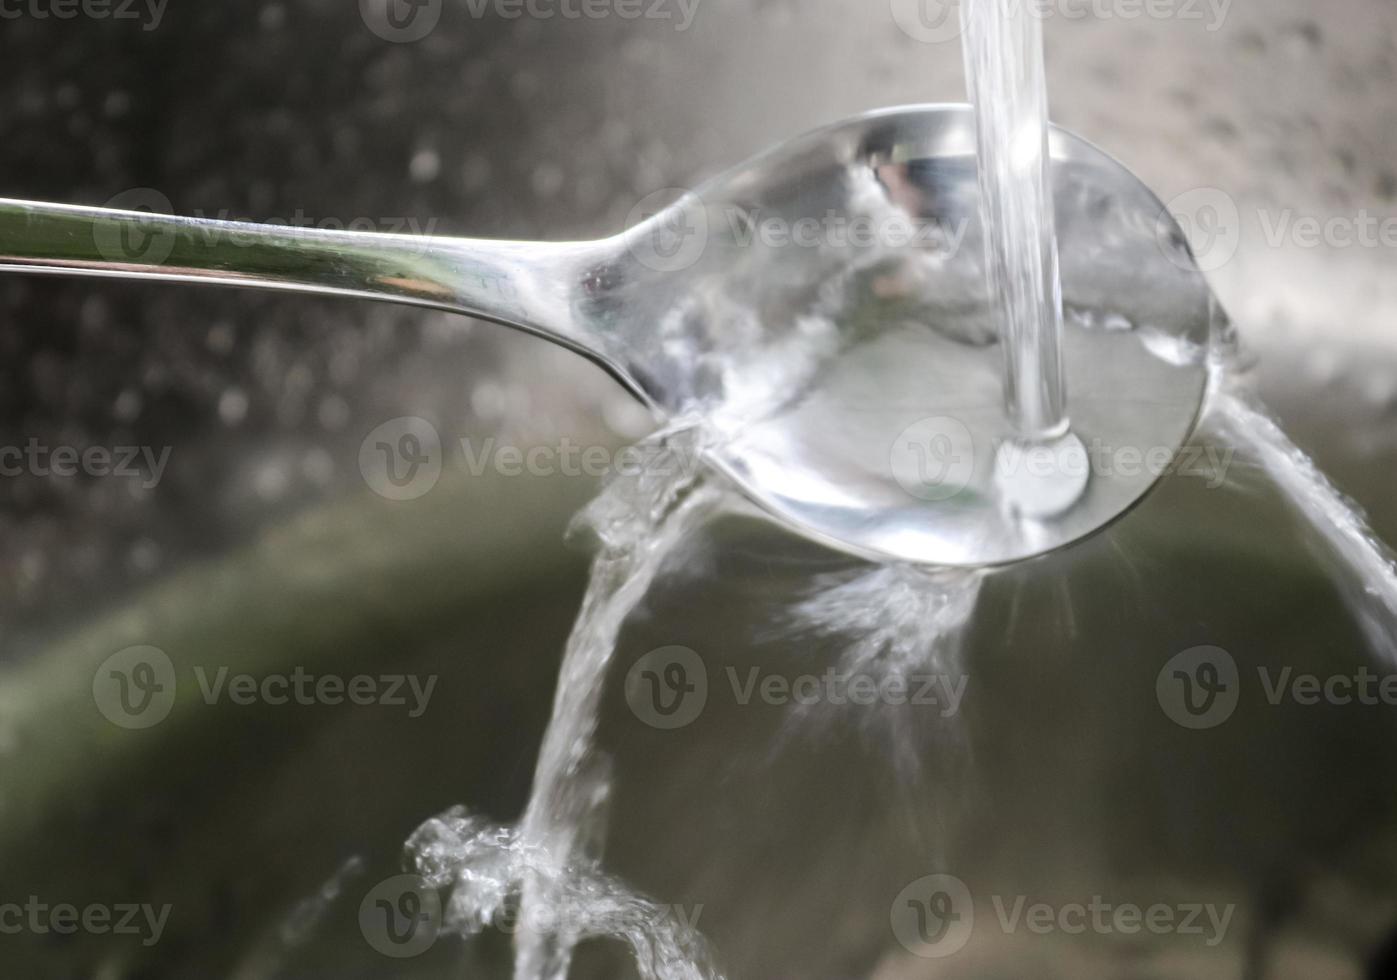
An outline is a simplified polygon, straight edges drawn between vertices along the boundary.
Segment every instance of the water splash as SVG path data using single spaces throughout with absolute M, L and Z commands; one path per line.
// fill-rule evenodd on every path
M 1397 557 L 1372 531 L 1361 509 L 1334 486 L 1309 457 L 1291 440 L 1246 388 L 1241 375 L 1225 367 L 1217 368 L 1202 426 L 1249 454 L 1307 523 L 1323 539 L 1369 601 L 1357 608 L 1370 642 L 1388 656 L 1397 659 L 1397 647 L 1394 643 L 1394 625 L 1397 621 Z M 1382 615 L 1374 618 L 1371 603 L 1376 602 Z
M 887 565 L 816 576 L 804 599 L 789 610 L 771 636 L 779 640 L 836 639 L 842 644 L 834 671 L 841 682 L 853 677 L 868 677 L 874 684 L 935 677 L 962 693 L 967 675 L 960 642 L 963 630 L 973 615 L 987 573 L 979 570 L 922 568 L 905 565 Z M 882 704 L 877 711 L 857 707 L 859 725 L 884 742 L 899 773 L 910 779 L 923 768 L 922 746 L 914 723 L 921 723 L 929 713 L 887 710 Z M 805 732 L 814 718 L 811 705 L 794 705 L 786 733 Z
M 696 928 L 702 907 L 687 909 L 660 905 L 628 889 L 619 879 L 602 873 L 591 860 L 561 865 L 548 842 L 534 844 L 523 831 L 490 823 L 457 807 L 424 823 L 408 840 L 407 851 L 415 868 L 432 887 L 451 890 L 444 913 L 443 927 L 464 937 L 476 936 L 490 928 L 537 935 L 562 935 L 574 942 L 591 938 L 612 938 L 623 942 L 630 948 L 641 980 L 717 980 L 721 977 L 707 944 Z M 550 901 L 531 907 L 516 899 L 521 882 L 532 882 Z

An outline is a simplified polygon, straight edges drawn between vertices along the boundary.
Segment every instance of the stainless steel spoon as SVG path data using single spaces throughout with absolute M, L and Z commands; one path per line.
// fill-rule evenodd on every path
M 1042 554 L 1096 531 L 1134 505 L 1170 465 L 1197 418 L 1206 382 L 1206 357 L 1217 307 L 1178 227 L 1155 196 L 1123 166 L 1071 133 L 1054 130 L 1051 145 L 1067 324 L 1065 350 L 1072 427 L 1086 453 L 1065 459 L 1048 447 L 1005 453 L 1015 437 L 1003 407 L 999 338 L 985 290 L 972 117 L 967 106 L 927 105 L 870 112 L 791 140 L 648 212 L 623 234 L 593 243 L 532 243 L 358 233 L 188 219 L 162 214 L 0 200 L 0 270 L 222 284 L 387 300 L 460 312 L 534 333 L 593 358 L 663 418 L 702 420 L 706 458 L 773 516 L 826 543 L 869 558 L 958 566 L 994 565 Z M 1025 472 L 1087 466 L 1087 489 L 1064 514 L 1037 520 L 1012 504 Z

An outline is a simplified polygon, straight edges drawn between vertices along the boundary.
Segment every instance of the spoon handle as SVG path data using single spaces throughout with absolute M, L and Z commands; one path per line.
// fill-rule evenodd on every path
M 180 217 L 154 211 L 130 211 L 0 199 L 0 271 L 130 278 L 252 287 L 295 292 L 387 300 L 469 314 L 532 332 L 595 356 L 592 339 L 576 324 L 572 309 L 576 284 L 599 253 L 594 243 L 531 243 L 331 230 Z

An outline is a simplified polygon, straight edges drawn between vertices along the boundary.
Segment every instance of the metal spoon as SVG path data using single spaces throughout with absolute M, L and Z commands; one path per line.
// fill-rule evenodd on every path
M 771 515 L 826 543 L 873 559 L 960 566 L 998 565 L 1047 552 L 1097 531 L 1136 503 L 1169 466 L 1197 420 L 1207 377 L 1206 356 L 1217 307 L 1178 227 L 1155 196 L 1123 166 L 1079 138 L 1057 129 L 1050 140 L 1067 322 L 1065 352 L 1073 430 L 1085 455 L 1045 447 L 1006 453 L 1015 436 L 1003 408 L 999 343 L 985 290 L 972 117 L 967 107 L 930 105 L 869 112 L 791 140 L 667 203 L 618 236 L 588 243 L 532 243 L 356 233 L 188 219 L 160 214 L 0 200 L 0 270 L 210 283 L 388 300 L 461 312 L 534 333 L 593 358 L 664 419 L 702 419 L 706 458 Z M 1028 473 L 1088 466 L 1086 490 L 1063 512 L 1047 520 L 1018 505 Z

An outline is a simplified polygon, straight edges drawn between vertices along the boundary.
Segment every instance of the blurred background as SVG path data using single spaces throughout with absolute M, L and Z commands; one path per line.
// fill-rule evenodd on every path
M 597 369 L 538 340 L 459 317 L 344 301 L 0 275 L 0 446 L 135 449 L 131 467 L 65 477 L 33 464 L 0 478 L 0 902 L 170 906 L 159 942 L 88 931 L 0 934 L 0 973 L 38 978 L 507 976 L 508 935 L 441 939 L 410 959 L 385 956 L 362 935 L 359 900 L 398 869 L 402 841 L 422 820 L 458 802 L 503 821 L 521 812 L 589 552 L 564 532 L 598 482 L 590 475 L 470 473 L 451 446 L 619 446 L 646 433 L 650 421 Z M 1155 677 L 1172 654 L 1202 643 L 1225 647 L 1243 668 L 1276 663 L 1325 676 L 1384 661 L 1319 551 L 1276 497 L 1242 465 L 1237 484 L 1219 492 L 1174 479 L 1116 528 L 1058 558 L 996 576 L 965 642 L 969 671 L 994 694 L 969 706 L 965 732 L 920 731 L 926 763 L 913 778 L 887 764 L 884 744 L 845 717 L 812 738 L 777 739 L 789 721 L 779 709 L 717 707 L 679 734 L 645 727 L 610 683 L 602 734 L 619 773 L 607 864 L 660 900 L 694 907 L 732 977 L 874 976 L 1382 977 L 1381 950 L 1397 919 L 1397 829 L 1392 762 L 1397 706 L 1272 707 L 1253 691 L 1223 728 L 1203 734 L 1175 726 L 1155 702 Z M 424 0 L 401 29 L 378 0 L 81 7 L 27 0 L 0 9 L 0 196 L 92 204 L 162 195 L 180 214 L 557 241 L 613 234 L 652 191 L 688 185 L 800 131 L 881 105 L 963 100 L 959 43 L 936 32 L 937 0 L 700 0 L 656 5 L 671 17 L 513 16 L 509 5 Z M 1177 208 L 1252 358 L 1262 393 L 1299 444 L 1397 541 L 1397 315 L 1397 8 L 1385 0 L 1174 3 L 1159 17 L 1130 2 L 1063 3 L 1046 27 L 1053 118 L 1116 155 Z M 627 630 L 617 664 L 675 642 L 721 666 L 833 663 L 838 639 L 773 640 L 769 621 L 821 575 L 855 574 L 857 564 L 737 518 L 710 530 Z M 927 960 L 898 945 L 887 910 L 908 881 L 951 870 L 984 894 L 1178 896 L 1238 909 L 1225 943 L 984 930 L 962 957 Z M 139 644 L 162 650 L 178 673 L 208 664 L 255 676 L 291 672 L 437 677 L 431 705 L 417 717 L 391 705 L 205 705 L 191 683 L 157 724 L 128 728 L 104 712 L 100 665 Z M 406 500 L 379 493 L 360 449 L 405 416 L 427 419 L 447 450 L 441 476 Z M 584 948 L 574 975 L 625 975 L 627 958 L 601 943 Z

